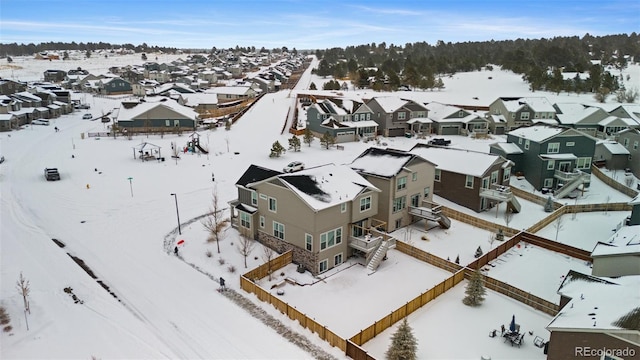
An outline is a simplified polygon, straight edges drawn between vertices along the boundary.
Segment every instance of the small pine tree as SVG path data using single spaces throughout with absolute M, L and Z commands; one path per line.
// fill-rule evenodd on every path
M 12 63 L 13 61 L 12 57 L 8 56 L 7 57 L 7 61 L 8 63 Z
M 293 135 L 288 141 L 289 145 L 289 148 L 294 150 L 296 152 L 300 151 L 301 145 L 300 139 L 295 135 Z
M 459 255 L 458 254 L 454 262 L 457 264 L 461 264 L 460 263 Z
M 317 87 L 315 83 L 313 82 L 311 82 L 309 88 L 309 90 L 317 90 Z
M 329 149 L 330 146 L 334 145 L 336 141 L 335 137 L 333 137 L 327 130 L 320 140 L 321 144 L 325 149 Z
M 544 206 L 544 211 L 547 212 L 553 212 L 554 209 L 553 202 L 552 198 L 549 196 Z
M 91 50 L 86 50 L 85 56 L 88 58 L 92 57 L 91 56 Z
M 417 357 L 417 340 L 413 334 L 412 329 L 409 325 L 405 317 L 397 330 L 392 336 L 391 343 L 386 353 L 386 359 L 393 360 L 415 360 Z
M 479 245 L 474 255 L 475 258 L 478 258 L 482 256 L 483 254 L 483 252 L 480 246 Z
M 467 287 L 465 291 L 466 297 L 462 301 L 465 305 L 470 306 L 479 306 L 484 300 L 486 292 L 483 281 L 484 281 L 483 277 L 479 270 L 474 271 L 474 272 L 469 280 Z
M 141 58 L 142 61 L 146 61 L 147 59 L 147 55 L 144 53 L 142 53 Z
M 0 306 L 0 325 L 7 325 L 10 323 L 11 319 L 9 314 L 4 306 Z
M 305 130 L 303 138 L 304 143 L 305 143 L 310 147 L 314 139 L 314 136 L 310 129 L 307 127 Z
M 278 142 L 280 141 L 277 141 L 273 143 L 271 150 L 270 157 L 279 157 L 286 151 L 283 146 Z

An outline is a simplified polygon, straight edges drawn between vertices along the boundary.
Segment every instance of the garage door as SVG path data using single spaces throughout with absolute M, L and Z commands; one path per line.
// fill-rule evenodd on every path
M 441 129 L 441 134 L 439 135 L 458 135 L 459 133 L 459 127 L 457 126 L 442 126 Z
M 391 128 L 393 129 L 389 129 L 389 137 L 391 137 L 404 136 L 405 130 L 404 128 Z
M 336 142 L 339 143 L 347 142 L 351 142 L 355 140 L 355 133 L 354 131 L 351 131 L 347 132 L 341 132 L 336 134 Z

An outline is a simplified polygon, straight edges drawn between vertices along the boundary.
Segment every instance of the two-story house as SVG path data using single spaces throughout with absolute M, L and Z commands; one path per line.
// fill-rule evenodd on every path
M 128 94 L 132 94 L 132 87 L 130 82 L 119 77 L 109 78 L 101 79 L 98 84 L 101 93 L 105 95 L 113 95 Z
M 27 87 L 26 84 L 11 80 L 7 79 L 0 79 L 0 95 L 10 95 L 19 92 L 25 91 Z
M 385 224 L 386 231 L 390 232 L 414 222 L 414 217 L 410 211 L 411 208 L 422 208 L 424 202 L 429 204 L 433 203 L 432 198 L 436 165 L 414 154 L 408 152 L 397 150 L 374 148 L 373 147 L 366 150 L 348 165 L 359 173 L 380 190 L 378 211 L 374 218 Z
M 323 99 L 311 104 L 307 109 L 306 125 L 313 134 L 319 137 L 323 136 L 327 132 L 336 139 L 337 143 L 355 141 L 361 138 L 374 137 L 377 130 L 377 123 L 371 120 L 366 120 L 367 115 L 363 113 L 352 114 L 342 106 L 342 102 L 329 99 Z
M 617 140 L 625 149 L 629 151 L 628 166 L 636 177 L 640 178 L 640 129 L 628 129 L 618 132 L 616 135 Z
M 522 126 L 528 126 L 540 121 L 545 121 L 549 119 L 554 120 L 557 112 L 550 102 L 545 97 L 501 97 L 492 102 L 489 107 L 489 116 L 503 116 L 496 118 L 499 123 L 501 119 L 507 122 L 504 124 L 506 131 Z M 493 133 L 497 133 L 495 129 L 491 129 Z
M 375 249 L 374 245 L 379 246 L 386 241 L 382 236 L 375 236 L 373 218 L 377 213 L 380 190 L 348 166 L 328 164 L 292 173 L 283 173 L 251 165 L 240 178 L 236 184 L 238 191 L 238 199 L 230 202 L 232 213 L 232 223 L 240 232 L 256 239 L 265 245 L 281 253 L 289 250 L 293 250 L 293 261 L 315 275 L 326 271 L 341 264 L 350 256 L 357 252 L 370 253 L 369 249 Z
M 515 163 L 514 172 L 523 174 L 527 181 L 537 189 L 559 190 L 554 195 L 558 198 L 562 198 L 581 185 L 587 187 L 590 181 L 591 165 L 594 154 L 597 139 L 574 129 L 544 125 L 527 126 L 512 131 L 507 134 L 507 142 L 514 144 L 522 150 L 522 154 L 505 154 L 501 152 L 501 148 L 496 146 L 490 146 L 491 152 L 504 156 Z
M 432 102 L 425 105 L 428 110 L 428 117 L 433 123 L 434 132 L 440 135 L 470 135 L 481 134 L 486 135 L 488 131 L 488 120 L 477 113 L 454 106 L 436 102 Z
M 434 194 L 477 212 L 485 211 L 503 202 L 507 203 L 512 212 L 519 212 L 521 207 L 518 201 L 512 194 L 509 187 L 510 176 L 513 163 L 501 156 L 473 151 L 448 148 L 434 147 L 424 144 L 417 144 L 409 151 L 437 165 L 434 176 Z
M 378 125 L 379 133 L 385 137 L 404 136 L 407 131 L 410 131 L 412 124 L 407 122 L 414 118 L 428 118 L 428 109 L 424 106 L 412 100 L 408 100 L 397 97 L 390 96 L 388 97 L 374 97 L 365 103 L 367 107 L 371 110 L 373 114 L 371 120 L 375 121 Z

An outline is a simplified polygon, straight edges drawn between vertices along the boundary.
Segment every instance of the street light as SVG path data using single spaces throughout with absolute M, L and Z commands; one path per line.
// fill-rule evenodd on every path
M 178 225 L 178 229 L 180 236 L 181 234 L 181 228 L 179 215 L 178 206 L 177 198 L 177 194 L 173 193 L 169 194 L 172 196 L 174 196 L 175 202 L 176 210 Z

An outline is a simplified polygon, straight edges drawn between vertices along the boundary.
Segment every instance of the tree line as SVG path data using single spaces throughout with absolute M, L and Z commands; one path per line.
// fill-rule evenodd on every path
M 533 91 L 539 90 L 581 92 L 598 92 L 602 87 L 612 92 L 621 88 L 620 79 L 611 73 L 624 68 L 631 59 L 640 59 L 640 37 L 634 32 L 629 35 L 625 34 L 598 36 L 586 34 L 581 38 L 577 36 L 533 39 L 454 43 L 439 41 L 433 45 L 424 42 L 408 43 L 404 45 L 371 44 L 316 50 L 315 55 L 321 60 L 315 72 L 321 76 L 331 76 L 341 79 L 349 78 L 356 86 L 378 88 L 382 90 L 394 90 L 403 85 L 426 89 L 441 87 L 440 78 L 459 72 L 475 71 L 484 68 L 490 69 L 493 64 L 522 75 Z M 583 73 L 582 78 L 578 75 L 568 79 L 563 78 L 562 72 Z
M 48 42 L 36 44 L 32 43 L 26 44 L 19 44 L 15 43 L 0 44 L 0 54 L 5 57 L 10 56 L 28 56 L 38 52 L 49 51 L 80 51 L 84 52 L 89 51 L 104 50 L 123 49 L 132 51 L 137 53 L 144 52 L 154 52 L 175 53 L 179 50 L 176 48 L 168 47 L 150 46 L 144 43 L 138 45 L 128 44 L 113 44 L 102 42 L 89 42 L 85 43 L 67 42 Z

